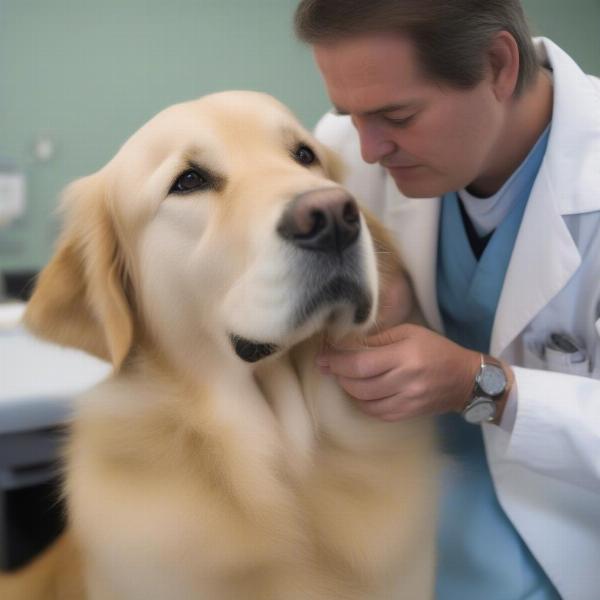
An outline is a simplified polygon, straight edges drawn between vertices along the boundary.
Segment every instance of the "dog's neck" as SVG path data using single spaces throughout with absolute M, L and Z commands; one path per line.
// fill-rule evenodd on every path
M 325 452 L 353 454 L 360 460 L 383 451 L 390 457 L 390 447 L 406 448 L 398 441 L 405 435 L 403 425 L 366 418 L 343 392 L 333 377 L 323 375 L 315 368 L 314 359 L 319 347 L 319 339 L 304 341 L 290 352 L 277 355 L 251 366 L 231 353 L 229 357 L 218 356 L 216 348 L 203 348 L 210 358 L 203 362 L 200 358 L 173 366 L 175 357 L 142 348 L 131 358 L 120 372 L 94 390 L 79 415 L 78 428 L 88 432 L 81 437 L 91 444 L 97 430 L 102 432 L 96 452 L 121 470 L 127 479 L 129 468 L 139 473 L 169 470 L 173 462 L 185 464 L 191 473 L 212 472 L 215 462 L 225 478 L 219 482 L 249 511 L 262 511 L 285 500 L 290 488 L 310 477 Z M 407 431 L 415 433 L 414 423 Z
M 253 438 L 261 438 L 261 444 L 273 445 L 280 444 L 288 450 L 308 459 L 318 434 L 311 406 L 314 401 L 314 392 L 309 389 L 314 376 L 320 376 L 315 366 L 315 358 L 320 344 L 318 336 L 303 342 L 291 350 L 278 353 L 255 363 L 246 362 L 236 355 L 233 349 L 206 336 L 187 346 L 159 346 L 151 339 L 137 345 L 115 380 L 139 381 L 156 380 L 163 382 L 163 386 L 154 388 L 157 405 L 175 401 L 186 404 L 187 424 L 201 433 L 208 419 L 237 429 L 240 440 L 247 436 L 249 448 L 256 447 Z M 267 441 L 276 431 L 281 439 Z
M 140 348 L 120 376 L 139 381 L 142 386 L 148 380 L 164 382 L 162 386 L 153 386 L 157 405 L 169 407 L 173 401 L 179 404 L 178 414 L 185 415 L 185 425 L 201 437 L 206 433 L 207 427 L 225 428 L 234 435 L 246 452 L 273 458 L 298 467 L 300 477 L 304 468 L 309 469 L 316 446 L 324 443 L 360 453 L 367 453 L 389 445 L 390 437 L 398 439 L 402 426 L 367 418 L 359 411 L 356 405 L 339 387 L 334 377 L 321 374 L 316 367 L 315 358 L 322 342 L 322 336 L 316 335 L 285 352 L 281 352 L 256 363 L 243 362 L 229 347 L 206 338 L 199 341 L 193 353 L 189 348 L 176 348 L 175 352 L 157 351 L 155 346 Z M 294 453 L 294 460 L 284 460 L 289 453 Z

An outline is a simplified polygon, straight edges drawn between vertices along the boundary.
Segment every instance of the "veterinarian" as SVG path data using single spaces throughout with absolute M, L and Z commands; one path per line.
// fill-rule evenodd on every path
M 543 600 L 549 599 L 598 600 L 600 587 L 600 80 L 587 76 L 563 50 L 546 38 L 532 40 L 519 1 L 427 0 L 302 0 L 296 12 L 296 33 L 312 47 L 334 109 L 317 126 L 317 137 L 339 151 L 349 167 L 345 185 L 393 231 L 430 329 L 408 324 L 394 326 L 367 339 L 368 347 L 332 347 L 320 354 L 319 367 L 333 374 L 367 414 L 389 420 L 439 414 L 443 439 L 457 464 L 444 475 L 440 520 L 437 597 L 443 600 Z

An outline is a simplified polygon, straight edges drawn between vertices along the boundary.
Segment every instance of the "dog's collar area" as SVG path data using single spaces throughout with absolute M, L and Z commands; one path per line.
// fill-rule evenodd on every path
M 272 344 L 255 342 L 237 335 L 232 334 L 229 336 L 232 344 L 237 355 L 243 360 L 250 363 L 256 362 L 273 354 L 278 350 L 278 346 Z

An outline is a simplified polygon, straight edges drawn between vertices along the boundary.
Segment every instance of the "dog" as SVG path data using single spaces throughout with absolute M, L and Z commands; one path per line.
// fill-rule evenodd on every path
M 84 350 L 113 363 L 113 375 L 79 399 L 64 454 L 68 529 L 56 546 L 23 572 L 3 579 L 4 598 L 118 600 L 419 600 L 433 597 L 437 450 L 431 424 L 427 419 L 392 423 L 365 416 L 330 376 L 314 367 L 320 345 L 349 336 L 362 337 L 376 326 L 387 288 L 406 277 L 389 235 L 340 184 L 343 174 L 338 159 L 299 124 L 290 111 L 272 97 L 256 92 L 222 92 L 165 109 L 136 132 L 103 169 L 68 186 L 63 203 L 65 225 L 54 256 L 40 275 L 25 315 L 27 327 L 44 339 Z

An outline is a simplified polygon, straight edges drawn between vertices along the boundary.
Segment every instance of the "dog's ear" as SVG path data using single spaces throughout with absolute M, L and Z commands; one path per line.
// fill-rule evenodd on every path
M 361 205 L 361 211 L 364 217 L 375 247 L 379 275 L 385 282 L 397 275 L 399 271 L 404 271 L 404 267 L 394 241 L 391 234 L 385 226 L 367 209 Z
M 422 325 L 425 324 L 412 284 L 392 236 L 388 229 L 367 210 L 362 206 L 361 211 L 364 216 L 375 247 L 380 286 L 378 317 L 378 323 L 379 329 L 385 329 L 406 322 Z
M 82 349 L 112 363 L 117 371 L 129 352 L 133 338 L 133 319 L 126 291 L 127 281 L 124 258 L 118 242 L 113 218 L 110 213 L 103 174 L 100 172 L 76 181 L 67 188 L 63 203 L 66 222 L 54 256 L 40 274 L 32 297 L 28 304 L 24 320 L 26 325 L 36 335 L 53 342 Z

